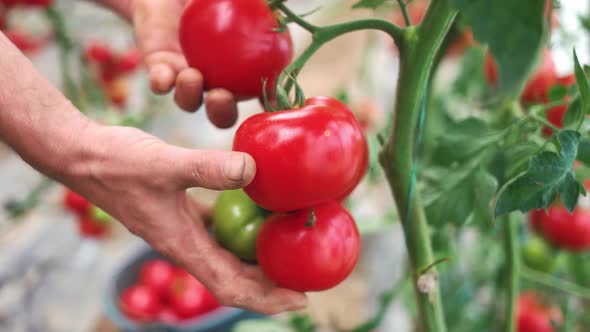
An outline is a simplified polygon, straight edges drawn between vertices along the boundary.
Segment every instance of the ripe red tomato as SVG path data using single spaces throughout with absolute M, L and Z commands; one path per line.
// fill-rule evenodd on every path
M 152 289 L 160 296 L 165 296 L 166 293 L 172 282 L 175 268 L 171 264 L 164 260 L 160 259 L 155 259 L 144 264 L 141 269 L 139 279 L 139 283 Z
M 518 299 L 517 310 L 517 332 L 554 332 L 552 321 L 559 323 L 561 319 L 561 313 L 559 309 L 549 308 L 544 305 L 537 294 L 530 292 L 525 292 L 520 295 Z
M 125 315 L 132 319 L 144 322 L 148 322 L 156 320 L 160 314 L 161 306 L 157 295 L 151 288 L 141 285 L 135 285 L 124 290 L 120 298 L 120 306 Z
M 234 139 L 233 150 L 249 153 L 256 160 L 257 172 L 254 179 L 245 189 L 246 193 L 260 206 L 272 211 L 291 211 L 310 207 L 331 200 L 338 200 L 347 196 L 359 183 L 366 171 L 368 164 L 368 147 L 360 125 L 351 111 L 340 101 L 327 97 L 315 97 L 307 100 L 302 108 L 254 115 L 245 121 L 238 129 Z
M 85 48 L 84 53 L 84 58 L 86 61 L 93 62 L 97 64 L 102 65 L 107 63 L 113 61 L 114 57 L 112 49 L 107 45 L 103 43 L 97 42 L 92 42 Z
M 342 282 L 352 271 L 359 257 L 360 245 L 360 238 L 355 222 L 352 217 L 339 203 L 333 202 L 314 207 L 315 224 L 311 226 L 306 226 L 311 213 L 309 209 L 286 214 L 275 214 L 269 217 L 262 226 L 257 239 L 257 259 L 260 266 L 267 277 L 279 286 L 298 291 L 319 291 L 331 288 Z
M 161 323 L 162 322 L 170 324 L 175 324 L 181 321 L 181 320 L 172 309 L 168 307 L 164 307 L 160 312 L 158 319 Z
M 71 190 L 66 188 L 66 191 L 64 195 L 63 202 L 64 207 L 80 216 L 87 216 L 91 208 L 91 203 L 87 199 Z
M 555 204 L 548 208 L 548 214 L 543 217 L 542 226 L 542 233 L 547 240 L 555 246 L 561 248 L 573 251 L 584 251 L 590 249 L 590 210 L 579 206 L 575 208 L 571 215 L 562 204 Z
M 117 67 L 116 71 L 121 75 L 129 74 L 135 71 L 140 66 L 141 62 L 141 55 L 137 49 L 133 48 L 128 50 L 119 56 L 116 62 L 116 67 Z
M 48 37 L 40 37 L 28 34 L 22 31 L 18 30 L 5 30 L 1 32 L 22 52 L 29 55 L 37 52 L 43 48 L 48 42 Z
M 563 122 L 565 114 L 567 111 L 567 105 L 560 105 L 562 106 L 557 106 L 550 109 L 546 112 L 546 116 L 548 121 L 559 128 L 563 128 Z M 564 86 L 567 88 L 577 83 L 574 74 L 570 74 L 562 77 L 557 77 L 554 84 L 559 84 Z M 542 134 L 547 137 L 553 135 L 553 130 L 545 126 L 542 130 Z M 565 100 L 568 101 L 570 100 L 569 96 L 566 96 Z
M 543 51 L 541 65 L 537 68 L 535 73 L 528 82 L 521 97 L 521 102 L 525 104 L 530 103 L 538 103 L 549 102 L 548 93 L 550 89 L 557 81 L 557 74 L 556 69 L 551 52 L 548 48 Z M 497 87 L 498 83 L 497 65 L 489 52 L 485 59 L 485 69 L 484 71 L 489 84 L 493 87 Z
M 206 89 L 224 88 L 232 92 L 240 99 L 248 99 L 262 96 L 263 80 L 268 80 L 268 86 L 272 87 L 276 78 L 292 59 L 293 52 L 292 41 L 288 30 L 281 32 L 273 31 L 279 28 L 277 18 L 264 0 L 192 0 L 185 9 L 180 21 L 180 40 L 184 54 L 190 66 L 199 69 L 203 75 Z
M 47 7 L 53 4 L 53 0 L 0 0 L 0 3 L 8 7 L 17 6 L 15 5 L 32 6 Z
M 217 301 L 211 293 L 195 278 L 184 270 L 179 269 L 175 269 L 172 281 L 169 285 L 166 298 L 175 315 L 180 319 L 189 319 L 208 312 L 220 306 Z
M 80 216 L 78 219 L 78 230 L 80 235 L 85 238 L 102 238 L 109 234 L 110 230 L 110 223 L 104 223 L 97 221 L 92 218 L 88 216 Z
M 530 226 L 532 230 L 537 232 L 541 232 L 543 219 L 546 214 L 545 210 L 541 209 L 534 209 L 529 212 L 528 217 Z

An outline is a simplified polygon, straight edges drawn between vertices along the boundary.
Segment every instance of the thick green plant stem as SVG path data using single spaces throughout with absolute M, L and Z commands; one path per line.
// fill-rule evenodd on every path
M 506 312 L 506 332 L 516 332 L 516 304 L 520 286 L 520 280 L 521 258 L 518 246 L 518 220 L 511 215 L 507 217 L 501 220 L 504 233 L 504 242 L 506 261 L 506 275 L 508 279 L 507 281 L 506 294 L 506 304 L 505 308 Z
M 429 230 L 424 209 L 419 194 L 415 193 L 410 207 L 410 191 L 416 128 L 418 123 L 421 104 L 424 98 L 426 84 L 430 78 L 436 55 L 452 25 L 457 13 L 452 9 L 448 0 L 433 0 L 421 25 L 405 30 L 404 37 L 398 45 L 400 52 L 400 73 L 394 117 L 394 128 L 381 153 L 380 160 L 394 195 L 399 214 L 403 216 L 408 215 L 409 207 L 409 220 L 403 226 L 409 258 L 412 267 L 418 305 L 423 326 L 422 330 L 430 332 L 445 332 L 446 328 L 443 308 L 438 285 L 427 292 L 418 289 L 418 281 L 421 276 L 419 271 L 434 262 Z M 435 268 L 431 268 L 428 273 L 436 273 Z

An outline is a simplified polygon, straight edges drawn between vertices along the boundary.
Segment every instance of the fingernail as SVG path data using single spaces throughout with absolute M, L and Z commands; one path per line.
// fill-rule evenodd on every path
M 233 181 L 242 181 L 244 176 L 245 164 L 245 155 L 242 153 L 233 153 L 225 160 L 223 168 L 223 172 L 225 177 Z

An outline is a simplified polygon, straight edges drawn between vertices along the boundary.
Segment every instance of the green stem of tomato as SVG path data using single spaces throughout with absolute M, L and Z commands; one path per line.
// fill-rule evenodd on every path
M 406 25 L 408 27 L 412 25 L 412 23 L 409 16 L 407 11 L 406 4 L 404 1 L 405 0 L 398 0 L 399 5 L 402 12 L 403 17 Z
M 285 92 L 289 93 L 295 82 L 296 77 L 307 62 L 323 45 L 338 37 L 351 32 L 363 30 L 376 30 L 385 32 L 392 37 L 397 44 L 403 39 L 404 34 L 404 30 L 392 23 L 388 21 L 380 19 L 366 19 L 358 20 L 332 25 L 321 27 L 312 25 L 295 14 L 282 3 L 278 8 L 293 22 L 312 33 L 312 42 L 304 52 L 282 72 L 278 80 L 278 84 L 283 84 Z
M 410 262 L 414 271 L 414 283 L 424 331 L 435 332 L 447 331 L 439 287 L 428 293 L 421 292 L 416 288 L 420 269 L 431 264 L 434 260 L 430 236 L 430 232 L 421 198 L 418 192 L 414 193 L 412 205 L 408 207 L 412 171 L 414 159 L 413 155 L 415 140 L 415 134 L 419 119 L 420 107 L 424 97 L 426 82 L 430 79 L 436 55 L 451 27 L 457 14 L 452 8 L 448 0 L 433 0 L 420 26 L 407 28 L 402 38 L 397 40 L 400 57 L 400 73 L 394 117 L 394 128 L 381 153 L 380 160 L 395 198 L 399 214 L 404 217 L 410 209 L 408 222 L 403 225 Z
M 298 15 L 293 12 L 283 3 L 282 3 L 277 6 L 277 9 L 281 10 L 290 21 L 295 23 L 312 34 L 320 28 L 308 22 Z
M 503 223 L 504 239 L 504 247 L 507 265 L 506 266 L 508 279 L 508 283 L 506 289 L 506 298 L 507 304 L 505 307 L 507 320 L 506 323 L 506 332 L 516 332 L 516 301 L 519 293 L 519 289 L 521 262 L 521 257 L 518 248 L 518 220 L 511 215 L 510 215 L 501 221 Z
M 324 44 L 342 35 L 359 30 L 380 30 L 391 36 L 400 52 L 401 67 L 397 95 L 397 101 L 394 117 L 395 126 L 381 153 L 381 161 L 394 195 L 400 215 L 406 215 L 407 209 L 411 209 L 409 222 L 403 226 L 411 265 L 413 269 L 412 276 L 424 331 L 433 332 L 446 332 L 446 324 L 438 285 L 427 293 L 419 291 L 417 284 L 423 268 L 431 265 L 434 261 L 429 230 L 423 205 L 417 192 L 413 198 L 411 206 L 408 206 L 415 139 L 415 131 L 426 86 L 433 69 L 435 57 L 451 27 L 457 14 L 450 6 L 449 0 L 433 0 L 420 26 L 403 29 L 387 21 L 379 19 L 364 19 L 322 27 L 311 27 L 299 18 L 295 19 L 292 12 L 283 10 L 286 16 L 312 33 L 312 43 L 292 64 L 285 69 L 279 78 L 278 84 L 282 84 L 287 94 L 293 86 L 296 77 L 306 63 Z M 436 273 L 434 266 L 428 273 Z

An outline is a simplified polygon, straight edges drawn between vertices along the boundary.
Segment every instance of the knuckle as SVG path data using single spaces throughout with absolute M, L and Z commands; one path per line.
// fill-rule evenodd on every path
M 195 160 L 191 162 L 190 170 L 191 176 L 197 184 L 203 183 L 204 182 L 211 177 L 212 173 L 209 165 L 207 161 L 200 157 L 199 158 L 195 158 Z

